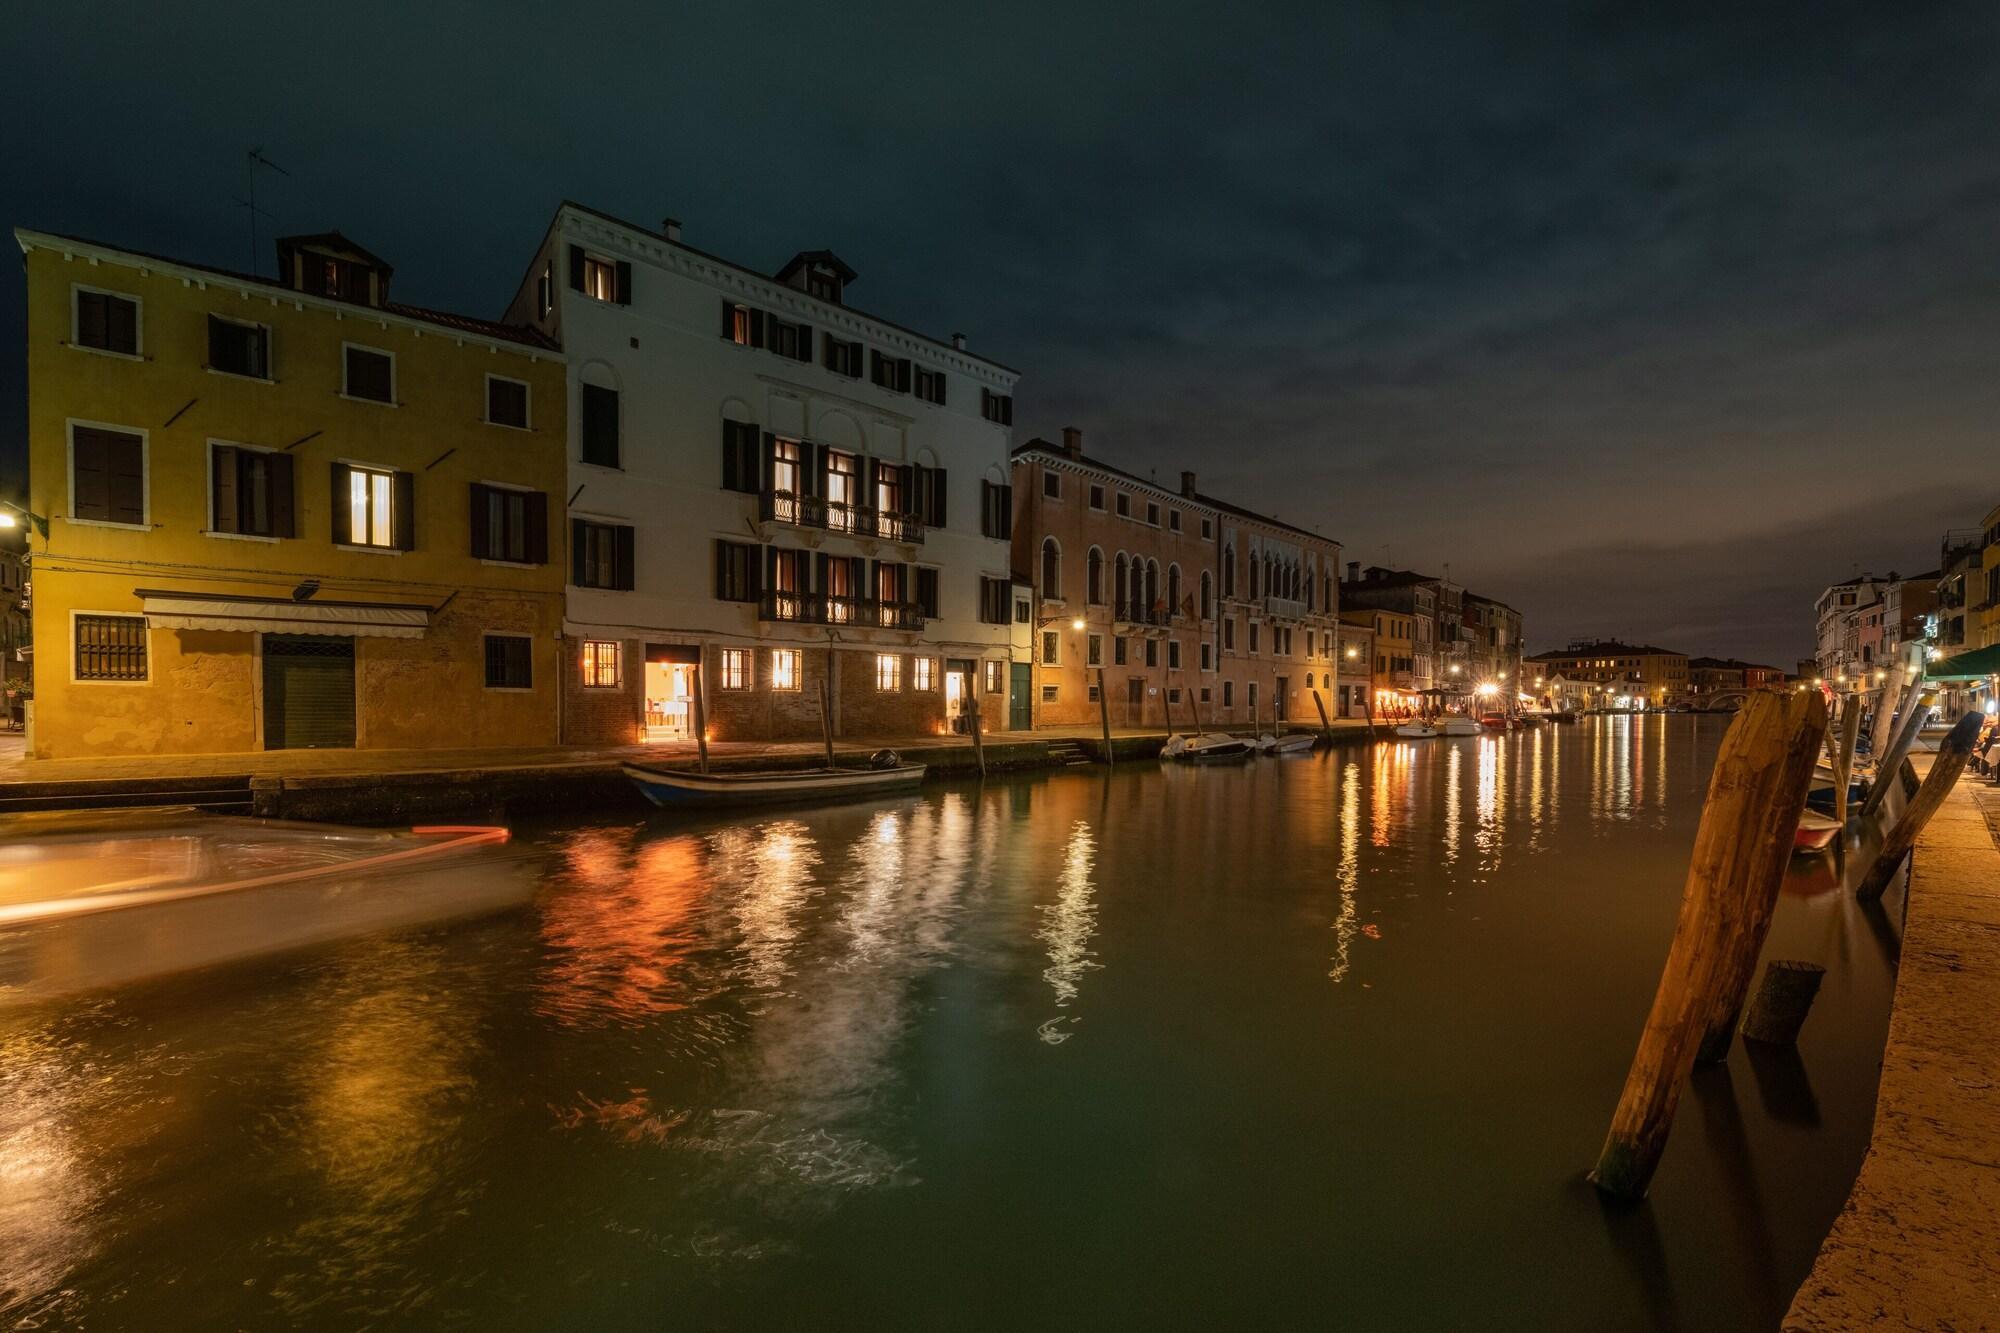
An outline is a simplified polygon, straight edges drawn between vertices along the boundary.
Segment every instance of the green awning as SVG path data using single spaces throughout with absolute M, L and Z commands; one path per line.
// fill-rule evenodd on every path
M 1930 663 L 1926 674 L 1928 679 L 1936 681 L 1974 681 L 2000 673 L 2000 643 L 1962 653 Z

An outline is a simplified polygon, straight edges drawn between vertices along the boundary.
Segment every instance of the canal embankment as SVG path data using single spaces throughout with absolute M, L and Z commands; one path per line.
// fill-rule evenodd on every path
M 631 762 L 692 771 L 701 761 L 691 741 L 601 749 L 495 748 L 436 751 L 286 751 L 251 754 L 21 761 L 0 769 L 0 814 L 51 809 L 188 805 L 217 812 L 353 823 L 400 823 L 444 818 L 583 810 L 647 809 L 621 767 Z M 1003 772 L 1097 763 L 1154 760 L 1168 736 L 1167 731 L 1117 730 L 1109 738 L 1078 728 L 987 736 L 982 745 L 985 771 Z M 967 736 L 860 737 L 835 743 L 840 762 L 862 763 L 877 750 L 892 749 L 926 766 L 928 778 L 941 779 L 979 773 L 982 756 Z M 709 746 L 709 767 L 716 772 L 774 771 L 823 763 L 823 745 L 816 742 L 716 742 Z M 1363 722 L 1334 722 L 1330 735 L 1336 744 L 1365 741 L 1370 733 Z
M 1899 968 L 1870 1145 L 1855 1185 L 1785 1319 L 1786 1333 L 1830 1333 L 1835 1330 L 2000 1329 L 2000 1103 L 2000 812 L 2000 789 L 1968 776 L 1959 783 L 1926 829 L 1912 856 Z

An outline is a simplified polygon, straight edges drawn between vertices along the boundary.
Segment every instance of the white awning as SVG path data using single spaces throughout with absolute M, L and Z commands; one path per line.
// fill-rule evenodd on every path
M 157 594 L 142 590 L 143 610 L 149 628 L 369 637 L 421 638 L 428 630 L 431 609 L 420 605 L 271 600 L 235 597 L 199 597 Z

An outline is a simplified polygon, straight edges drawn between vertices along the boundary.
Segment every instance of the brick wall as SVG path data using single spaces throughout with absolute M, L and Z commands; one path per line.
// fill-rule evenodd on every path
M 722 653 L 724 645 L 709 645 L 704 651 L 703 673 L 707 680 L 706 701 L 710 739 L 719 741 L 820 739 L 822 732 L 820 716 L 820 684 L 827 671 L 827 649 L 800 648 L 801 665 L 799 689 L 773 689 L 771 649 L 745 646 L 752 658 L 748 689 L 723 689 Z
M 582 640 L 566 635 L 563 641 L 563 681 L 564 739 L 567 744 L 590 746 L 635 744 L 643 739 L 644 644 L 638 640 L 621 640 L 622 682 L 617 688 L 584 687 L 582 681 Z
M 933 689 L 921 691 L 913 688 L 915 654 L 901 653 L 900 688 L 892 692 L 877 689 L 875 653 L 871 651 L 842 651 L 838 677 L 840 734 L 846 736 L 901 736 L 938 734 L 943 727 L 945 713 L 942 657 L 934 657 Z

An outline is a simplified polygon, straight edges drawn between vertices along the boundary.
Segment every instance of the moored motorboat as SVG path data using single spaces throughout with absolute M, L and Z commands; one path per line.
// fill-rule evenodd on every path
M 1437 728 L 1426 722 L 1415 720 L 1398 724 L 1394 729 L 1394 734 L 1400 737 L 1411 739 L 1433 738 L 1440 734 Z
M 1458 714 L 1447 714 L 1437 719 L 1436 726 L 1441 733 L 1448 736 L 1457 736 L 1480 735 L 1483 729 L 1479 721 L 1473 718 Z
M 821 767 L 773 772 L 737 773 L 703 773 L 628 763 L 622 767 L 625 774 L 653 804 L 666 808 L 717 808 L 858 799 L 896 794 L 918 787 L 925 771 L 923 765 L 892 762 L 877 767 L 833 768 Z
M 1489 713 L 1481 716 L 1479 722 L 1484 729 L 1492 731 L 1505 731 L 1510 729 L 1510 721 L 1504 714 L 1496 713 Z
M 1828 846 L 1841 832 L 1842 825 L 1833 818 L 1808 808 L 1803 812 L 1794 837 L 1794 852 L 1800 852 L 1821 850 Z
M 212 816 L 187 808 L 14 815 L 0 819 L 0 1004 L 28 1002 L 346 937 L 494 911 L 529 899 L 535 879 L 532 858 L 507 850 L 508 829 L 491 826 L 423 826 L 401 831 Z
M 1266 752 L 1273 755 L 1297 754 L 1311 752 L 1317 739 L 1309 733 L 1291 733 L 1274 739 Z
M 1237 737 L 1216 733 L 1202 733 L 1191 737 L 1173 736 L 1161 753 L 1163 757 L 1188 763 L 1233 762 L 1247 759 L 1254 752 L 1249 742 Z

